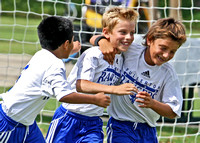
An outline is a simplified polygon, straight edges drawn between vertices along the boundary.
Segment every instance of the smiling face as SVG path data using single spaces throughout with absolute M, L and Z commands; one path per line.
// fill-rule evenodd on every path
M 167 62 L 173 58 L 176 52 L 179 47 L 180 46 L 178 42 L 171 39 L 172 38 L 168 38 L 162 39 L 160 38 L 155 40 L 149 41 L 147 39 L 147 43 L 148 47 L 145 53 L 145 61 L 150 65 L 158 65 L 158 66 L 162 65 L 162 64 Z
M 108 39 L 113 46 L 114 47 L 118 49 L 119 53 L 122 52 L 123 52 L 127 51 L 129 46 L 130 46 L 134 39 L 135 27 L 135 21 L 123 20 L 119 20 L 119 21 L 114 27 L 112 30 L 113 31 L 110 31 L 106 28 L 103 29 L 104 36 Z

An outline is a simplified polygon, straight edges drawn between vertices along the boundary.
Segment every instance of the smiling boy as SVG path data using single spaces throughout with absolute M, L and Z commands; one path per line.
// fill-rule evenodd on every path
M 91 93 L 102 92 L 116 94 L 118 95 L 131 94 L 132 91 L 138 91 L 133 84 L 127 83 L 117 86 L 113 86 L 118 83 L 121 75 L 121 72 L 124 59 L 120 52 L 126 52 L 134 39 L 135 27 L 138 13 L 132 9 L 128 9 L 115 7 L 104 13 L 102 21 L 103 27 L 103 35 L 110 41 L 111 45 L 117 48 L 117 52 L 114 64 L 110 65 L 108 62 L 103 59 L 103 55 L 98 46 L 90 48 L 83 53 L 79 58 L 76 64 L 72 70 L 68 78 L 68 82 L 71 84 L 73 89 L 82 92 L 87 92 Z M 46 142 L 76 142 L 99 143 L 103 143 L 104 137 L 102 128 L 103 124 L 102 119 L 99 117 L 103 115 L 104 108 L 103 108 L 89 104 L 62 104 L 56 111 L 50 125 L 48 133 L 46 138 Z
M 172 18 L 163 18 L 155 22 L 144 37 L 145 42 L 142 46 L 135 43 L 132 44 L 127 51 L 123 53 L 125 60 L 123 66 L 123 70 L 121 79 L 121 83 L 133 83 L 137 88 L 139 92 L 125 96 L 119 96 L 111 95 L 111 103 L 107 110 L 110 117 L 107 127 L 108 143 L 134 142 L 143 143 L 157 143 L 156 121 L 162 116 L 172 119 L 180 117 L 182 107 L 183 99 L 179 81 L 174 68 L 167 62 L 172 59 L 179 48 L 186 40 L 185 26 L 182 23 Z M 111 62 L 113 56 L 109 54 L 109 47 L 113 51 L 113 47 L 109 46 L 107 39 L 101 39 L 98 43 L 103 51 L 109 55 L 107 59 L 111 57 Z M 94 44 L 95 36 L 90 41 Z

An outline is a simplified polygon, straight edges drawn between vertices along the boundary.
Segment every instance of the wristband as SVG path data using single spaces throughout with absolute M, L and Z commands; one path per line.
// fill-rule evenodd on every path
M 106 37 L 104 36 L 99 36 L 95 39 L 94 46 L 99 46 L 98 42 L 102 39 L 106 39 Z

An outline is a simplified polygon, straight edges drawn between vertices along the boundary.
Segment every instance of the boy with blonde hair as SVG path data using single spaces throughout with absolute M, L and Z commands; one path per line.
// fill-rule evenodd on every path
M 111 65 L 103 59 L 103 55 L 98 46 L 89 49 L 84 52 L 79 58 L 76 64 L 72 70 L 69 76 L 68 81 L 72 86 L 73 89 L 82 92 L 88 92 L 93 93 L 100 92 L 104 92 L 108 94 L 115 94 L 119 95 L 130 94 L 134 91 L 138 91 L 133 84 L 126 83 L 118 86 L 113 86 L 119 82 L 121 74 L 122 67 L 124 59 L 121 53 L 127 51 L 127 50 L 134 39 L 135 27 L 136 22 L 138 15 L 138 13 L 132 9 L 119 8 L 115 7 L 104 13 L 102 22 L 104 27 L 103 28 L 103 35 L 111 42 L 112 46 L 116 47 L 117 51 L 116 57 L 113 65 Z M 46 142 L 72 142 L 103 143 L 104 137 L 102 128 L 103 124 L 102 119 L 99 117 L 103 115 L 104 108 L 99 107 L 91 104 L 84 104 L 80 105 L 76 104 L 62 104 L 56 111 L 50 125 L 48 133 L 46 138 Z

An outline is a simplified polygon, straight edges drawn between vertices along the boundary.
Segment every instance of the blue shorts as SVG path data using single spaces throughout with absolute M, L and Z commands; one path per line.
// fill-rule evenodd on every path
M 115 119 L 111 117 L 108 122 L 107 127 L 107 143 L 145 143 L 158 143 L 157 136 L 156 128 L 154 127 L 150 127 L 148 124 L 144 123 L 136 123 L 132 122 L 115 120 Z
M 20 123 L 13 120 L 5 114 L 2 108 L 1 104 L 0 103 L 0 142 L 3 143 L 45 143 L 44 137 L 43 136 L 35 121 L 32 125 L 29 126 L 26 126 Z
M 48 130 L 46 138 L 46 142 L 49 143 L 103 143 L 104 135 L 102 128 L 103 124 L 103 123 L 100 117 L 90 117 L 71 112 L 67 110 L 61 105 L 56 111 L 54 115 L 51 123 Z

